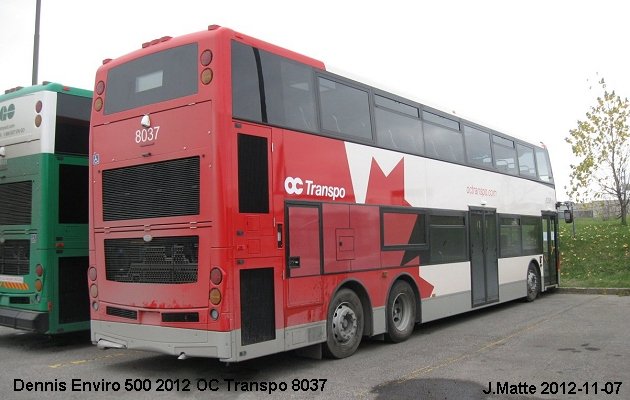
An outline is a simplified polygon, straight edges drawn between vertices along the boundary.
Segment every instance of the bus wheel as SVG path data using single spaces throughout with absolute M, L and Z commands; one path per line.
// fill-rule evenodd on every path
M 526 301 L 531 302 L 535 300 L 540 292 L 541 288 L 540 278 L 537 270 L 536 265 L 530 264 L 528 268 L 527 275 L 527 292 Z
M 414 328 L 416 316 L 416 304 L 414 292 L 407 282 L 400 280 L 395 283 L 391 289 L 388 299 L 387 308 L 387 329 L 386 338 L 390 341 L 396 343 L 404 341 L 410 337 Z
M 359 346 L 363 333 L 364 323 L 363 310 L 361 302 L 357 295 L 351 289 L 342 289 L 337 292 L 332 301 L 329 308 L 327 323 L 327 340 L 325 348 L 325 352 L 327 356 L 338 359 L 347 357 L 353 354 Z

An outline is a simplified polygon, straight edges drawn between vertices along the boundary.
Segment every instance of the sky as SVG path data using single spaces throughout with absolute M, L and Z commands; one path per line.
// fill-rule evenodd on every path
M 559 201 L 570 200 L 563 187 L 569 185 L 570 164 L 576 162 L 565 139 L 594 103 L 599 90 L 596 81 L 604 77 L 609 87 L 623 97 L 630 96 L 630 2 L 607 0 L 580 1 L 550 0 L 439 0 L 429 1 L 319 0 L 315 2 L 260 0 L 109 0 L 100 2 L 81 0 L 42 0 L 38 83 L 45 80 L 87 89 L 93 89 L 95 72 L 105 58 L 115 58 L 140 48 L 142 43 L 167 35 L 173 37 L 206 29 L 208 25 L 218 24 L 320 60 L 332 71 L 404 96 L 538 145 L 541 141 L 549 148 Z M 0 0 L 0 90 L 31 85 L 36 0 Z

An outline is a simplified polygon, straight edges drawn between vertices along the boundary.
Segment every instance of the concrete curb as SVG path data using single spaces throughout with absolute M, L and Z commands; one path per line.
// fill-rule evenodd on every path
M 554 290 L 558 293 L 582 294 L 605 295 L 630 296 L 630 288 L 591 288 L 569 287 L 561 287 Z

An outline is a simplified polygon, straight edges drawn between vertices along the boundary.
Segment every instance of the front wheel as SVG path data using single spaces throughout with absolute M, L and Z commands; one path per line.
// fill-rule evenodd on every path
M 541 286 L 540 277 L 537 269 L 535 265 L 530 264 L 528 268 L 527 275 L 527 290 L 526 301 L 530 302 L 534 301 L 538 296 L 541 290 Z
M 363 333 L 364 323 L 363 310 L 361 302 L 355 292 L 349 289 L 340 289 L 334 297 L 329 307 L 327 322 L 327 340 L 325 348 L 325 352 L 327 356 L 338 359 L 347 357 L 353 354 L 359 346 Z
M 416 316 L 416 306 L 415 295 L 412 289 L 408 283 L 402 280 L 396 282 L 391 288 L 387 304 L 387 328 L 386 337 L 388 341 L 396 343 L 404 341 L 410 337 L 414 328 Z

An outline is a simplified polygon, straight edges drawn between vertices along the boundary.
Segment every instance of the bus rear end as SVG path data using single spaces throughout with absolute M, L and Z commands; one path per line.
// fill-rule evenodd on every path
M 142 49 L 113 61 L 107 59 L 97 73 L 91 125 L 91 210 L 89 286 L 90 290 L 92 341 L 102 348 L 131 348 L 177 355 L 213 357 L 224 359 L 232 357 L 230 343 L 231 316 L 228 302 L 224 298 L 229 285 L 226 276 L 227 247 L 217 232 L 223 220 L 222 190 L 229 191 L 231 187 L 224 187 L 218 169 L 221 152 L 218 147 L 223 106 L 219 84 L 228 69 L 228 61 L 215 56 L 221 52 L 219 38 L 223 29 L 174 38 L 165 37 L 144 44 Z
M 87 167 L 88 121 L 91 92 L 47 83 L 39 86 L 11 90 L 0 97 L 0 325 L 48 334 L 88 329 L 89 310 L 86 287 L 87 258 Z

